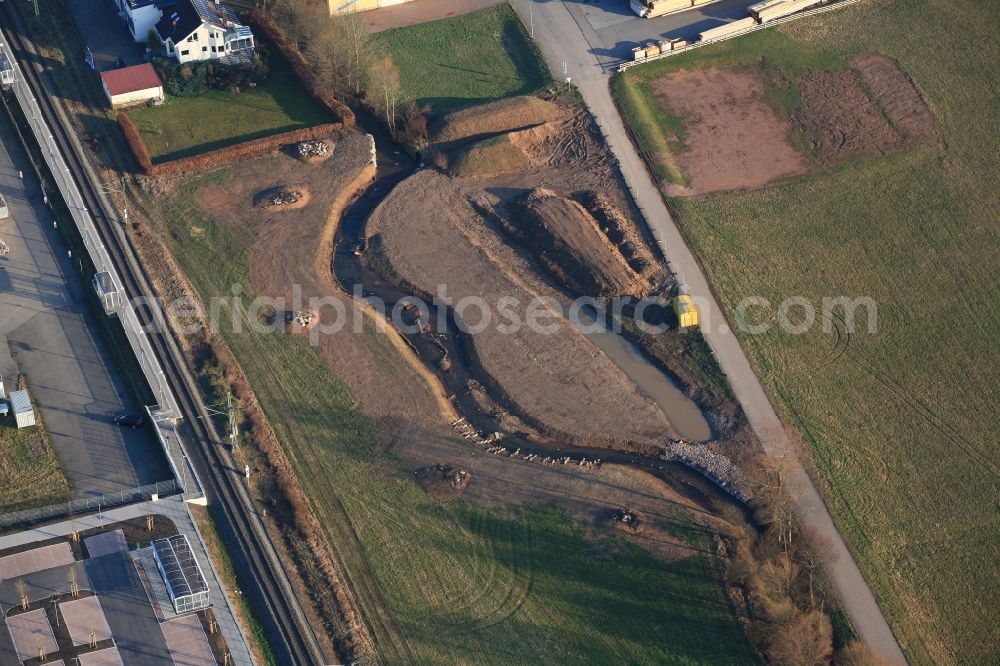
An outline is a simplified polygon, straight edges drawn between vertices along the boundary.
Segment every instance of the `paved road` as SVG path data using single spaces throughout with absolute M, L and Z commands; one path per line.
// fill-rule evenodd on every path
M 135 411 L 103 340 L 94 333 L 96 324 L 85 300 L 85 292 L 41 200 L 40 190 L 6 114 L 0 109 L 0 189 L 9 204 L 11 217 L 0 221 L 0 235 L 12 252 L 0 258 L 0 369 L 8 392 L 15 384 L 18 371 L 24 373 L 63 468 L 72 483 L 72 497 L 106 494 L 171 477 L 158 444 L 145 429 L 123 429 L 112 424 L 114 415 L 127 411 Z
M 800 452 L 793 446 L 735 336 L 731 331 L 700 267 L 684 240 L 627 134 L 614 106 L 602 63 L 604 57 L 598 32 L 586 17 L 581 18 L 580 4 L 575 2 L 511 0 L 526 25 L 532 12 L 536 41 L 554 73 L 560 74 L 565 62 L 570 76 L 601 126 L 620 165 L 624 177 L 654 236 L 662 247 L 672 270 L 698 302 L 705 335 L 757 435 L 768 453 L 787 462 L 793 483 L 799 489 L 797 502 L 801 521 L 829 540 L 834 560 L 829 569 L 829 575 L 845 608 L 863 639 L 893 663 L 904 663 L 905 658 L 877 603 L 798 456 Z

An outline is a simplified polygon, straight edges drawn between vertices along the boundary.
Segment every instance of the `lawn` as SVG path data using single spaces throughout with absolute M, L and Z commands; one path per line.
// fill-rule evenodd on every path
M 510 6 L 506 4 L 448 19 L 381 32 L 371 36 L 375 46 L 390 54 L 400 72 L 400 78 L 406 96 L 421 105 L 430 105 L 433 111 L 440 113 L 505 97 L 536 93 L 551 83 L 551 78 L 538 50 Z
M 798 294 L 818 303 L 823 296 L 871 296 L 878 305 L 878 332 L 856 331 L 837 353 L 835 337 L 816 328 L 803 335 L 782 334 L 776 327 L 764 334 L 743 336 L 743 345 L 784 421 L 795 429 L 810 453 L 829 506 L 913 664 L 1000 663 L 1000 573 L 1000 504 L 998 497 L 997 341 L 1000 337 L 1000 268 L 996 258 L 997 180 L 1000 175 L 1000 56 L 991 21 L 984 20 L 977 5 L 953 1 L 899 0 L 893 3 L 869 2 L 627 71 L 615 81 L 617 96 L 639 142 L 660 150 L 671 126 L 655 127 L 658 112 L 641 106 L 649 97 L 627 91 L 672 68 L 724 64 L 753 67 L 759 54 L 789 75 L 808 68 L 841 67 L 857 53 L 876 52 L 895 58 L 921 91 L 940 125 L 944 141 L 889 157 L 862 160 L 830 172 L 812 173 L 781 187 L 671 202 L 686 235 L 706 269 L 723 306 L 730 313 L 745 296 L 764 296 L 774 303 Z
M 362 414 L 356 399 L 304 339 L 278 334 L 234 333 L 225 326 L 222 333 L 239 360 L 300 477 L 359 602 L 383 663 L 487 664 L 642 663 L 710 664 L 749 663 L 754 659 L 725 598 L 710 556 L 709 535 L 686 511 L 659 518 L 666 528 L 682 532 L 702 554 L 669 565 L 618 539 L 597 537 L 553 507 L 484 510 L 461 501 L 446 502 L 431 498 L 412 482 L 412 470 L 379 445 L 376 425 Z M 161 204 L 172 228 L 163 237 L 203 298 L 228 292 L 232 284 L 242 284 L 249 300 L 248 249 L 254 238 L 253 230 L 220 225 L 194 203 L 201 184 L 224 184 L 238 174 L 224 170 L 186 182 Z
M 66 501 L 69 497 L 69 484 L 61 469 L 59 461 L 49 441 L 43 425 L 39 425 L 18 429 L 14 423 L 13 415 L 9 415 L 0 422 L 0 513 L 37 506 L 43 506 Z
M 196 96 L 174 97 L 168 96 L 165 104 L 157 107 L 143 107 L 130 110 L 128 114 L 138 127 L 155 163 L 186 157 L 246 141 L 332 121 L 329 115 L 294 78 L 287 63 L 273 55 L 270 60 L 271 71 L 265 82 L 240 94 L 215 89 Z

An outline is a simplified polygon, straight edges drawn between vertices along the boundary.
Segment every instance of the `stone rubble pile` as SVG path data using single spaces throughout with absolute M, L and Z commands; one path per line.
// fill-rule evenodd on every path
M 298 155 L 303 158 L 314 157 L 325 157 L 329 155 L 329 148 L 328 144 L 322 141 L 315 140 L 303 142 L 298 144 Z
M 727 492 L 745 504 L 752 503 L 753 493 L 742 474 L 738 469 L 728 458 L 713 452 L 702 446 L 695 445 L 682 441 L 672 441 L 665 446 L 665 452 L 659 456 L 663 459 L 678 462 L 694 469 L 715 482 Z

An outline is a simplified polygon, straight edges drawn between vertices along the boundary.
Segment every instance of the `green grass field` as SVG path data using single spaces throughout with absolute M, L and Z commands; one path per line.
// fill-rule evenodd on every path
M 439 113 L 510 96 L 535 93 L 551 83 L 549 73 L 536 47 L 510 6 L 506 3 L 496 7 L 415 26 L 384 31 L 371 36 L 375 46 L 390 54 L 400 72 L 400 77 L 406 96 L 421 105 L 429 104 L 433 111 Z
M 705 267 L 724 307 L 730 311 L 743 297 L 760 295 L 776 303 L 798 294 L 817 304 L 823 296 L 871 296 L 878 304 L 878 333 L 857 330 L 839 356 L 835 337 L 816 329 L 802 336 L 771 332 L 743 337 L 744 346 L 785 422 L 793 426 L 811 453 L 830 507 L 910 659 L 916 664 L 1000 663 L 1000 602 L 994 592 L 1000 587 L 1000 510 L 997 453 L 997 341 L 1000 337 L 1000 266 L 996 258 L 1000 129 L 1000 49 L 981 7 L 952 0 L 901 0 L 865 3 L 631 70 L 615 82 L 619 102 L 624 104 L 635 134 L 655 150 L 672 127 L 654 128 L 658 111 L 640 108 L 646 97 L 628 94 L 628 89 L 672 68 L 721 64 L 754 67 L 760 54 L 789 75 L 813 67 L 841 67 L 857 53 L 878 52 L 896 59 L 924 96 L 941 127 L 944 142 L 888 157 L 864 160 L 827 173 L 815 173 L 778 188 L 673 202 L 683 229 Z
M 154 162 L 161 162 L 193 155 L 254 139 L 332 121 L 329 114 L 313 100 L 292 75 L 289 66 L 276 55 L 270 61 L 271 71 L 265 82 L 252 89 L 239 93 L 212 89 L 200 95 L 187 97 L 167 97 L 166 103 L 157 107 L 143 107 L 130 110 L 128 114 L 138 127 Z
M 69 497 L 69 484 L 42 425 L 18 429 L 14 423 L 13 415 L 9 415 L 0 422 L 0 493 L 0 513 L 36 506 L 48 505 L 66 501 Z
M 622 541 L 588 535 L 585 527 L 572 524 L 560 510 L 539 506 L 515 510 L 484 510 L 460 501 L 446 502 L 433 499 L 412 483 L 412 471 L 380 446 L 375 424 L 362 414 L 355 398 L 305 340 L 281 334 L 234 333 L 224 326 L 223 335 L 239 360 L 302 481 L 363 610 L 384 663 L 485 664 L 643 663 L 708 664 L 750 663 L 754 659 L 725 598 L 710 557 L 704 553 L 669 565 Z M 230 284 L 241 283 L 249 301 L 248 254 L 254 230 L 219 226 L 194 204 L 199 185 L 238 177 L 238 173 L 220 172 L 180 185 L 162 206 L 174 226 L 169 238 L 174 254 L 205 300 L 213 294 L 228 294 Z M 663 517 L 664 525 L 690 540 L 703 553 L 709 552 L 708 534 L 686 513 Z M 193 225 L 203 230 L 192 236 Z

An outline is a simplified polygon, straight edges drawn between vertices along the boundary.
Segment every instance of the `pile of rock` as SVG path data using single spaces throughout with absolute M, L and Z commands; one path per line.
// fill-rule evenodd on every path
M 289 190 L 282 190 L 271 196 L 267 201 L 267 205 L 272 206 L 289 206 L 295 204 L 301 199 L 302 195 L 301 192 Z
M 727 458 L 710 450 L 703 446 L 695 445 L 682 441 L 671 441 L 666 446 L 661 458 L 678 462 L 698 471 L 703 475 L 716 483 L 724 490 L 745 504 L 751 504 L 753 500 L 753 494 L 746 480 L 738 468 Z
M 329 154 L 329 145 L 325 142 L 316 140 L 302 142 L 298 144 L 298 155 L 302 158 L 312 158 L 327 157 Z

